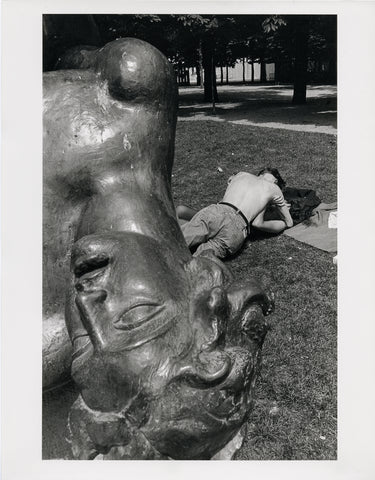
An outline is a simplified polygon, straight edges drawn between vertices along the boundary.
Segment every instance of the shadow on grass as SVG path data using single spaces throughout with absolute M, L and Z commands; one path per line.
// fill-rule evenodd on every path
M 216 121 L 238 121 L 245 120 L 262 123 L 271 122 L 277 122 L 285 124 L 310 124 L 320 126 L 328 126 L 337 127 L 337 109 L 336 86 L 315 86 L 308 89 L 307 103 L 303 105 L 292 105 L 292 98 L 293 92 L 290 86 L 230 86 L 219 88 L 219 100 L 216 104 L 216 115 L 214 116 Z M 179 118 L 184 119 L 199 117 L 209 117 L 213 119 L 211 102 L 203 102 L 203 93 L 201 89 L 180 89 L 179 98 Z

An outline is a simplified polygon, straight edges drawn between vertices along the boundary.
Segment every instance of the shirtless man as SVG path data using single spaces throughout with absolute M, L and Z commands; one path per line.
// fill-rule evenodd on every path
M 229 178 L 227 189 L 221 202 L 210 205 L 197 212 L 189 221 L 183 223 L 185 212 L 185 220 L 189 216 L 184 207 L 178 207 L 177 212 L 180 219 L 181 227 L 185 239 L 190 249 L 196 249 L 194 256 L 211 249 L 216 257 L 221 258 L 234 254 L 241 247 L 250 231 L 250 225 L 260 230 L 271 233 L 278 233 L 293 225 L 293 221 L 281 190 L 285 184 L 277 169 L 265 168 L 259 172 L 258 176 L 243 171 Z M 268 205 L 274 206 L 278 212 L 279 220 L 265 220 L 264 215 Z

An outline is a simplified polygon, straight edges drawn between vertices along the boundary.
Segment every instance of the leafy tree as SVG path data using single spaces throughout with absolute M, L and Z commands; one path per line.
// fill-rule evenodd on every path
M 184 55 L 187 66 L 196 66 L 201 78 L 202 66 L 204 71 L 204 97 L 206 101 L 218 101 L 215 68 L 222 60 L 221 52 L 225 52 L 227 43 L 229 42 L 231 28 L 234 22 L 232 18 L 218 15 L 173 15 L 176 19 L 180 27 L 177 33 L 182 41 L 179 46 Z M 191 45 L 194 49 L 186 53 L 186 45 Z
M 276 75 L 285 80 L 285 77 L 290 78 L 291 68 L 294 86 L 293 103 L 302 104 L 306 102 L 306 88 L 308 80 L 313 78 L 309 69 L 309 64 L 320 62 L 324 59 L 329 66 L 329 78 L 331 82 L 336 83 L 336 54 L 337 48 L 336 35 L 337 31 L 336 16 L 318 15 L 289 15 L 281 17 L 277 16 L 267 17 L 263 23 L 263 27 L 268 37 L 270 56 L 276 64 Z M 282 75 L 277 71 L 282 69 Z
M 215 70 L 216 66 L 224 67 L 233 66 L 238 59 L 242 59 L 243 69 L 248 61 L 251 65 L 254 73 L 254 62 L 261 62 L 261 81 L 266 81 L 265 62 L 275 62 L 275 81 L 293 81 L 294 87 L 293 102 L 303 104 L 306 100 L 306 83 L 310 80 L 318 79 L 323 65 L 328 71 L 328 79 L 332 82 L 336 82 L 336 16 L 314 15 L 236 15 L 232 16 L 218 15 L 158 15 L 132 14 L 130 15 L 45 15 L 43 20 L 45 44 L 44 54 L 46 68 L 51 68 L 63 50 L 78 44 L 102 45 L 119 37 L 133 36 L 147 41 L 162 51 L 175 65 L 177 72 L 184 71 L 189 67 L 196 67 L 198 84 L 201 84 L 204 70 L 204 97 L 206 101 L 218 102 Z M 226 74 L 228 79 L 228 68 Z
M 55 15 L 45 14 L 43 17 L 43 71 L 53 70 L 58 59 L 67 49 L 80 44 L 99 46 L 103 44 L 98 27 L 92 15 L 81 15 L 65 14 Z

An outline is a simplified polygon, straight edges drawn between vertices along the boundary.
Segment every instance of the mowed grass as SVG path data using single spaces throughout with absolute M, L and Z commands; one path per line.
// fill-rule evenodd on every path
M 257 383 L 255 405 L 248 421 L 248 432 L 242 449 L 236 457 L 241 460 L 336 459 L 337 395 L 336 381 L 337 341 L 336 268 L 331 261 L 333 255 L 298 242 L 284 235 L 274 237 L 251 238 L 236 257 L 227 261 L 237 278 L 256 277 L 275 293 L 276 310 L 268 319 L 270 327 L 263 349 L 263 366 Z M 314 189 L 323 202 L 329 203 L 337 200 L 336 167 L 336 138 L 330 135 L 308 133 L 235 125 L 225 122 L 199 121 L 183 121 L 177 127 L 173 190 L 175 204 L 186 204 L 198 209 L 220 200 L 225 190 L 228 176 L 239 171 L 255 172 L 264 166 L 277 167 L 289 186 Z

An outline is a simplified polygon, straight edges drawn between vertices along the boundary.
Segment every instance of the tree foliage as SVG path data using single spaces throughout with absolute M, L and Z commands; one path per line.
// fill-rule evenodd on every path
M 177 69 L 196 68 L 198 77 L 202 77 L 202 66 L 204 70 L 204 94 L 206 100 L 217 99 L 215 66 L 233 66 L 239 58 L 248 63 L 261 62 L 261 81 L 265 79 L 265 63 L 275 63 L 275 73 L 277 81 L 294 83 L 303 87 L 310 79 L 319 81 L 323 66 L 326 72 L 325 78 L 335 83 L 336 75 L 336 15 L 221 15 L 181 14 L 163 15 L 150 14 L 104 15 L 44 15 L 44 25 L 48 26 L 49 34 L 45 36 L 45 48 L 52 45 L 59 54 L 64 46 L 72 46 L 72 28 L 68 28 L 67 18 L 61 23 L 62 17 L 72 17 L 75 43 L 88 44 L 95 38 L 95 45 L 106 43 L 120 37 L 132 36 L 145 40 L 157 47 L 170 59 Z M 89 36 L 87 25 L 95 26 L 97 31 Z M 78 39 L 80 32 L 78 17 L 82 19 L 82 41 Z

